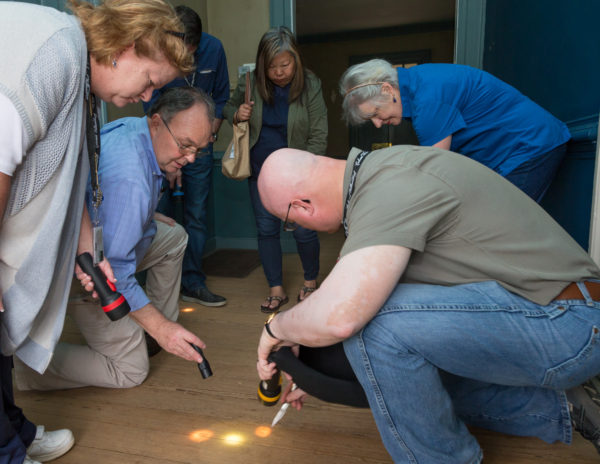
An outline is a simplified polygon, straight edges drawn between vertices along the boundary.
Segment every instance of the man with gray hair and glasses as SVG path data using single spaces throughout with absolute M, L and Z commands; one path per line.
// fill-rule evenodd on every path
M 16 367 L 16 383 L 20 390 L 47 390 L 94 386 L 121 388 L 137 386 L 145 380 L 149 370 L 149 356 L 161 348 L 188 361 L 201 362 L 202 358 L 190 344 L 206 347 L 202 340 L 176 322 L 179 310 L 178 304 L 183 258 L 188 236 L 182 227 L 171 219 L 154 212 L 160 196 L 164 174 L 175 173 L 188 163 L 192 163 L 201 150 L 211 141 L 214 103 L 203 91 L 191 88 L 174 88 L 164 93 L 156 102 L 147 117 L 119 119 L 104 126 L 101 131 L 101 153 L 98 172 L 104 198 L 97 215 L 104 232 L 105 255 L 110 261 L 117 279 L 116 287 L 132 307 L 129 316 L 116 321 L 109 321 L 97 303 L 71 303 L 71 313 L 88 345 L 59 343 L 51 363 L 43 376 L 19 363 Z M 135 273 L 147 269 L 146 290 L 136 280 Z M 93 215 L 91 189 L 88 184 L 87 207 Z M 158 345 L 153 349 L 145 340 Z

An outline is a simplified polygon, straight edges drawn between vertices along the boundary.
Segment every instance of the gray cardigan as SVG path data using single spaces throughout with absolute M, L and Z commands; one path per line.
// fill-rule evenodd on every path
M 0 68 L 0 92 L 10 99 L 20 116 L 25 131 L 25 157 L 13 175 L 10 196 L 0 230 L 0 288 L 6 312 L 0 314 L 0 346 L 4 355 L 16 354 L 29 366 L 41 373 L 46 369 L 62 331 L 78 241 L 88 167 L 84 130 L 85 125 L 83 92 L 87 55 L 85 38 L 77 18 L 51 8 L 16 2 L 0 2 L 0 62 L 11 64 Z

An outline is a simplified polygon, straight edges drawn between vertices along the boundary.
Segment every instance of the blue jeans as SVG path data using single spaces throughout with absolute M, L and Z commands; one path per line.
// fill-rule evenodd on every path
M 578 385 L 600 372 L 600 304 L 591 300 L 585 286 L 578 284 L 587 300 L 555 300 L 546 306 L 538 305 L 507 291 L 494 281 L 448 287 L 411 284 L 399 284 L 374 318 L 357 334 L 344 342 L 345 352 L 366 394 L 384 444 L 396 463 L 459 464 L 481 462 L 481 449 L 464 424 L 473 425 L 509 434 L 538 437 L 548 442 L 562 441 L 569 444 L 572 436 L 569 412 L 564 390 Z
M 282 253 L 280 239 L 281 220 L 268 212 L 263 205 L 259 196 L 256 179 L 252 178 L 248 179 L 250 197 L 256 221 L 259 254 L 265 275 L 270 287 L 282 286 Z M 317 279 L 319 270 L 319 263 L 320 243 L 316 232 L 299 226 L 293 233 L 304 272 L 304 279 L 308 281 Z
M 213 157 L 211 148 L 210 154 L 197 158 L 195 162 L 184 166 L 182 170 L 182 182 L 184 194 L 184 226 L 188 236 L 188 243 L 183 260 L 182 287 L 189 291 L 205 286 L 206 275 L 202 272 L 202 260 L 206 243 L 208 237 L 207 220 L 208 199 L 212 178 Z M 167 191 L 163 195 L 157 207 L 157 211 L 172 217 L 171 191 Z
M 534 200 L 539 203 L 542 199 L 554 178 L 559 166 L 563 159 L 566 153 L 566 143 L 557 147 L 544 155 L 528 161 L 518 166 L 504 177 L 518 187 Z

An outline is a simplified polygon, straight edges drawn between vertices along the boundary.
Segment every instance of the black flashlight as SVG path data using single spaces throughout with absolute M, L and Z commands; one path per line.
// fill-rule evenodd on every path
M 194 349 L 196 351 L 201 355 L 203 359 L 202 362 L 198 363 L 198 368 L 203 378 L 205 379 L 212 376 L 213 374 L 209 363 L 201 348 L 195 345 L 196 344 L 191 344 L 191 345 Z
M 94 284 L 94 289 L 97 293 L 100 299 L 101 305 L 106 315 L 113 321 L 119 320 L 130 312 L 130 307 L 124 296 L 117 291 L 113 283 L 108 280 L 101 269 L 97 266 L 94 266 L 92 256 L 87 252 L 85 252 L 75 258 L 81 268 L 86 274 L 90 275 Z
M 273 406 L 277 403 L 281 396 L 281 390 L 282 379 L 280 371 L 276 370 L 275 374 L 270 379 L 266 380 L 262 380 L 259 382 L 257 394 L 259 399 L 263 405 L 268 406 Z

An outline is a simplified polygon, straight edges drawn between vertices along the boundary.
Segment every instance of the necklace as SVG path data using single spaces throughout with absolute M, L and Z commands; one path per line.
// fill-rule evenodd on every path
M 184 78 L 189 87 L 194 87 L 196 74 L 197 71 L 194 71 L 193 75 L 192 73 L 192 77 L 191 84 L 187 76 L 185 77 Z

